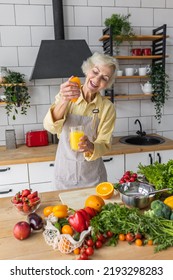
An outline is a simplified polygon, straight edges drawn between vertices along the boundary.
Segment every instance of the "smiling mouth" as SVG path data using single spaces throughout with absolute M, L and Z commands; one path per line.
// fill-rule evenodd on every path
M 95 85 L 90 79 L 90 84 L 94 89 L 98 87 L 99 86 Z

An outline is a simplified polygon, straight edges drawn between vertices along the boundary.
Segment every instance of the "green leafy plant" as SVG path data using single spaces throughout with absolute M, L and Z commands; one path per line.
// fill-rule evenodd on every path
M 21 114 L 26 115 L 28 107 L 30 107 L 30 100 L 29 102 L 30 97 L 28 92 L 28 88 L 25 84 L 25 80 L 24 77 L 25 75 L 18 72 L 7 70 L 5 75 L 4 78 L 5 82 L 3 86 L 4 88 L 4 92 L 6 105 L 5 107 L 8 117 L 12 112 L 13 116 L 12 117 L 14 121 L 16 118 L 16 113 L 17 115 L 19 111 L 19 109 Z
M 162 113 L 162 109 L 164 106 L 165 102 L 168 98 L 168 93 L 170 92 L 168 80 L 169 76 L 165 73 L 165 70 L 161 64 L 155 64 L 151 67 L 151 71 L 149 75 L 150 77 L 150 81 L 152 85 L 153 93 L 151 100 L 154 104 L 154 107 L 156 111 L 155 117 L 158 121 L 158 123 L 161 123 Z
M 135 34 L 132 27 L 130 22 L 129 21 L 130 14 L 125 15 L 115 14 L 111 14 L 113 15 L 109 18 L 106 18 L 104 23 L 107 27 L 111 26 L 115 44 L 117 48 L 117 53 L 119 50 L 119 46 L 124 40 L 128 41 L 131 46 L 132 46 L 132 42 L 130 39 L 130 38 L 135 36 Z M 115 37 L 120 36 L 117 38 Z

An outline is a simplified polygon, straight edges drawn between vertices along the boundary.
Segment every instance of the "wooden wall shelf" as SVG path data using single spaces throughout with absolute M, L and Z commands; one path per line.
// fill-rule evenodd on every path
M 115 102 L 117 100 L 124 100 L 139 99 L 137 100 L 142 99 L 151 99 L 151 98 L 153 94 L 123 94 L 125 95 L 121 94 L 123 95 L 114 95 Z M 106 96 L 106 98 L 111 99 L 111 96 Z
M 135 36 L 131 36 L 131 37 L 127 39 L 123 39 L 123 41 L 153 41 L 158 40 L 164 38 L 164 36 L 162 35 L 137 35 Z M 110 39 L 110 35 L 106 34 L 102 36 L 99 40 L 100 41 L 104 41 L 108 39 Z M 122 39 L 122 36 L 115 36 L 114 40 L 117 40 Z M 169 35 L 166 35 L 166 38 L 169 38 Z

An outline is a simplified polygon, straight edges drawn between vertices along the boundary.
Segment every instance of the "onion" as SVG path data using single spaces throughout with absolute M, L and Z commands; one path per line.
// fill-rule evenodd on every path
M 33 230 L 39 230 L 43 228 L 43 219 L 39 215 L 35 213 L 32 213 L 28 215 L 28 221 L 30 225 Z

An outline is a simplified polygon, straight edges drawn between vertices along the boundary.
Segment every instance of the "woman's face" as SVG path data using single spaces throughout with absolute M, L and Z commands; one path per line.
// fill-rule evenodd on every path
M 113 67 L 112 67 L 105 65 L 96 65 L 90 70 L 89 71 L 86 76 L 85 86 L 87 86 L 88 90 L 93 93 L 94 93 L 106 88 L 112 76 L 114 71 Z

